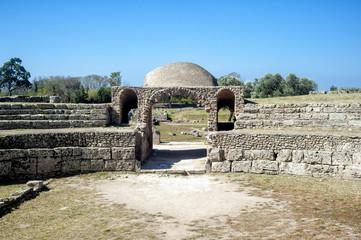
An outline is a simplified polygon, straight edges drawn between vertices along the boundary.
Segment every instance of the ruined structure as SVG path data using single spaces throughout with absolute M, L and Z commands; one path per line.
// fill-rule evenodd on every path
M 162 99 L 172 96 L 190 97 L 203 106 L 207 114 L 208 133 L 206 138 L 208 143 L 207 160 L 204 171 L 211 172 L 244 172 L 274 174 L 290 174 L 325 177 L 361 178 L 361 104 L 290 104 L 272 105 L 244 104 L 243 87 L 231 87 L 217 86 L 215 79 L 209 72 L 195 64 L 182 62 L 165 65 L 146 75 L 143 87 L 112 87 L 112 105 L 36 104 L 32 105 L 14 104 L 0 105 L 0 148 L 0 180 L 44 177 L 95 171 L 112 170 L 138 171 L 150 155 L 153 145 L 152 116 L 152 106 Z M 7 131 L 3 129 L 22 128 L 51 128 L 94 127 L 105 126 L 111 123 L 122 127 L 45 130 L 35 132 L 31 131 Z M 218 110 L 226 106 L 235 113 L 236 122 L 218 122 Z M 135 129 L 128 127 L 128 112 L 138 108 Z

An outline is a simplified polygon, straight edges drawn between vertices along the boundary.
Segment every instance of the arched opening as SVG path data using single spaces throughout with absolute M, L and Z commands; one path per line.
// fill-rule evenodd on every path
M 207 131 L 207 113 L 202 105 L 200 94 L 194 91 L 183 88 L 169 88 L 155 93 L 149 100 L 149 117 L 152 121 L 152 134 L 153 132 L 152 145 L 153 153 L 145 164 L 141 165 L 143 170 L 155 169 L 174 170 L 195 170 L 204 171 L 206 160 L 206 146 L 204 143 L 204 137 Z M 153 134 L 161 134 L 159 138 Z
M 235 119 L 234 115 L 235 103 L 235 96 L 233 92 L 231 90 L 227 89 L 222 89 L 217 95 L 217 125 L 218 131 L 224 131 L 233 130 L 234 128 L 234 123 Z
M 138 107 L 138 99 L 136 94 L 133 90 L 127 89 L 126 89 L 121 93 L 120 100 L 120 119 L 122 124 L 129 124 L 130 118 L 132 117 L 128 114 L 132 111 L 130 110 L 137 109 Z M 136 113 L 132 113 L 132 114 L 135 118 L 134 114 Z

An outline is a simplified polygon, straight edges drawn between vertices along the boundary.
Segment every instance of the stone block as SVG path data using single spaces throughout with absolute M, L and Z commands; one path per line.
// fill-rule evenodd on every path
M 61 171 L 62 161 L 60 158 L 52 158 L 48 157 L 50 158 L 38 158 L 37 163 L 37 172 L 38 174 L 57 173 Z
M 234 172 L 250 172 L 252 163 L 251 161 L 233 161 L 232 164 L 231 171 Z
M 39 180 L 31 180 L 33 181 L 29 181 L 26 183 L 28 187 L 33 189 L 33 191 L 40 191 L 43 187 L 44 186 L 43 181 Z
M 234 161 L 238 161 L 242 160 L 243 156 L 243 150 L 241 149 L 231 149 L 228 151 L 227 160 Z
M 131 148 L 113 147 L 112 150 L 112 159 L 115 160 L 134 160 L 135 158 L 135 148 Z
M 273 151 L 274 150 L 245 150 L 244 153 L 244 158 L 247 160 L 275 160 L 275 155 Z
M 33 148 L 28 150 L 28 156 L 31 158 L 53 158 L 54 156 L 54 151 L 55 150 L 46 148 L 47 149 L 41 149 Z
M 352 160 L 353 160 L 353 164 L 356 165 L 361 165 L 361 152 L 356 152 L 358 153 L 353 153 Z
M 349 125 L 353 127 L 361 128 L 361 120 L 351 120 L 350 122 L 349 120 Z
M 105 165 L 104 160 L 101 159 L 97 160 L 89 160 L 85 162 L 88 162 L 88 170 L 86 171 L 103 171 L 105 167 Z M 85 163 L 84 164 L 84 160 L 82 161 L 81 162 L 81 170 L 83 171 Z
M 316 165 L 308 165 L 307 168 L 307 174 L 312 176 L 315 177 L 335 177 L 338 173 L 338 166 L 334 166 L 326 165 L 314 164 Z
M 82 148 L 82 159 L 87 159 L 91 160 L 98 159 L 102 159 L 102 158 L 99 154 L 99 148 L 93 147 L 88 147 L 86 148 Z
M 140 162 L 136 160 L 133 160 L 129 161 L 118 161 L 116 167 L 115 171 L 136 171 L 140 169 Z
M 219 172 L 223 173 L 230 172 L 231 170 L 231 162 L 229 161 L 224 161 L 222 162 L 212 162 L 212 172 Z
M 306 163 L 311 164 L 322 164 L 331 165 L 331 156 L 332 152 L 318 151 L 305 151 L 304 154 L 304 159 Z
M 62 164 L 61 172 L 64 174 L 67 174 L 79 172 L 81 171 L 81 160 L 71 160 L 69 161 L 63 161 Z
M 254 160 L 253 162 L 252 160 L 252 164 L 251 171 L 253 173 L 263 173 L 272 171 L 277 172 L 278 172 L 279 169 L 278 162 L 274 161 L 264 160 Z
M 343 172 L 342 171 L 342 176 L 345 178 L 361 178 L 361 166 L 359 165 L 357 166 L 346 166 Z
M 207 159 L 212 162 L 219 162 L 223 160 L 221 156 L 221 150 L 218 148 L 209 148 L 208 150 Z
M 9 160 L 9 161 L 13 159 L 24 158 L 27 156 L 27 150 L 19 149 L 0 149 L 0 161 L 5 161 Z
M 11 161 L 0 161 L 0 176 L 6 176 L 10 173 L 12 165 Z
M 337 166 L 347 166 L 352 165 L 352 155 L 351 155 L 347 152 L 333 152 L 331 156 L 331 159 L 332 165 Z
M 345 120 L 346 118 L 346 114 L 342 113 L 330 113 L 329 115 L 329 119 L 332 120 Z
M 276 160 L 280 162 L 288 162 L 292 161 L 292 150 L 280 150 L 277 155 L 277 156 Z
M 37 159 L 35 158 L 19 158 L 17 159 L 13 159 L 12 162 L 12 171 L 15 175 L 16 176 L 21 175 L 25 175 L 32 176 L 36 175 L 37 171 Z
M 306 175 L 307 171 L 306 172 L 307 166 L 307 164 L 306 163 L 290 162 L 281 162 L 279 165 L 279 167 L 280 173 L 284 174 L 301 175 Z
M 111 149 L 109 148 L 99 148 L 98 151 L 99 156 L 103 158 L 104 160 L 108 160 L 112 159 Z

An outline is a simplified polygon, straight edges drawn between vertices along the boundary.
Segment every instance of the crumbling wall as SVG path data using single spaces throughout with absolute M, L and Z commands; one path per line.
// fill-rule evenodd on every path
M 14 96 L 10 96 L 0 97 L 0 102 L 32 102 L 57 103 L 61 101 L 60 97 L 56 96 L 46 96 L 48 95 L 42 96 L 22 96 L 16 95 Z
M 97 130 L 80 132 L 61 132 L 26 134 L 16 134 L 0 136 L 0 181 L 19 179 L 29 179 L 51 177 L 79 173 L 99 171 L 110 171 L 114 170 L 129 171 L 136 171 L 140 168 L 139 153 L 139 146 L 136 145 L 139 134 L 135 131 L 131 130 L 125 131 L 116 130 L 112 131 L 105 131 Z
M 49 104 L 39 103 L 37 104 L 0 104 L 0 129 L 40 129 L 63 128 L 86 127 L 106 127 L 110 122 L 110 107 L 106 104 Z
M 237 120 L 235 124 L 236 129 L 252 128 L 277 127 L 314 127 L 337 128 L 354 128 L 361 129 L 361 104 L 357 103 L 349 104 L 336 104 L 314 103 L 302 103 L 298 104 L 279 104 L 275 105 L 245 104 L 243 112 L 237 115 Z
M 288 174 L 323 177 L 361 178 L 361 137 L 351 136 L 315 135 L 305 134 L 247 133 L 240 131 L 233 131 L 231 132 L 214 132 L 209 134 L 207 140 L 210 147 L 208 150 L 207 170 L 214 172 L 243 172 L 273 174 Z

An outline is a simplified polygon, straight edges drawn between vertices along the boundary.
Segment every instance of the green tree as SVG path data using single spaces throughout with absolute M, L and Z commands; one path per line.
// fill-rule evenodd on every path
M 263 77 L 259 79 L 255 79 L 253 86 L 253 90 L 251 93 L 252 98 L 265 98 L 269 97 L 282 96 L 283 94 L 283 90 L 285 83 L 285 81 L 282 76 L 278 73 L 277 73 L 273 75 L 269 73 Z
M 8 95 L 11 96 L 12 92 L 17 89 L 21 87 L 30 88 L 31 84 L 29 81 L 30 76 L 31 76 L 29 72 L 27 72 L 25 68 L 21 65 L 22 61 L 20 58 L 11 58 L 8 62 L 4 63 L 3 67 L 0 68 L 0 88 L 4 88 L 8 91 Z
M 241 80 L 233 76 L 228 75 L 224 75 L 224 76 L 219 77 L 217 81 L 219 86 L 242 86 L 243 84 Z
M 339 88 L 333 85 L 330 87 L 330 91 L 337 91 L 338 89 Z
M 251 93 L 253 90 L 253 85 L 251 81 L 248 81 L 244 83 L 244 96 L 245 98 L 249 98 L 251 97 Z
M 110 86 L 111 87 L 116 86 L 120 86 L 122 82 L 122 75 L 121 77 L 120 72 L 114 72 L 112 73 L 111 74 L 109 79 L 108 77 L 108 82 Z
M 110 88 L 101 87 L 97 92 L 96 101 L 99 103 L 107 103 L 111 102 L 111 92 Z
M 88 99 L 88 89 L 86 89 L 81 85 L 79 90 L 76 90 L 74 94 L 74 97 L 72 97 L 71 102 L 76 103 L 86 103 Z

